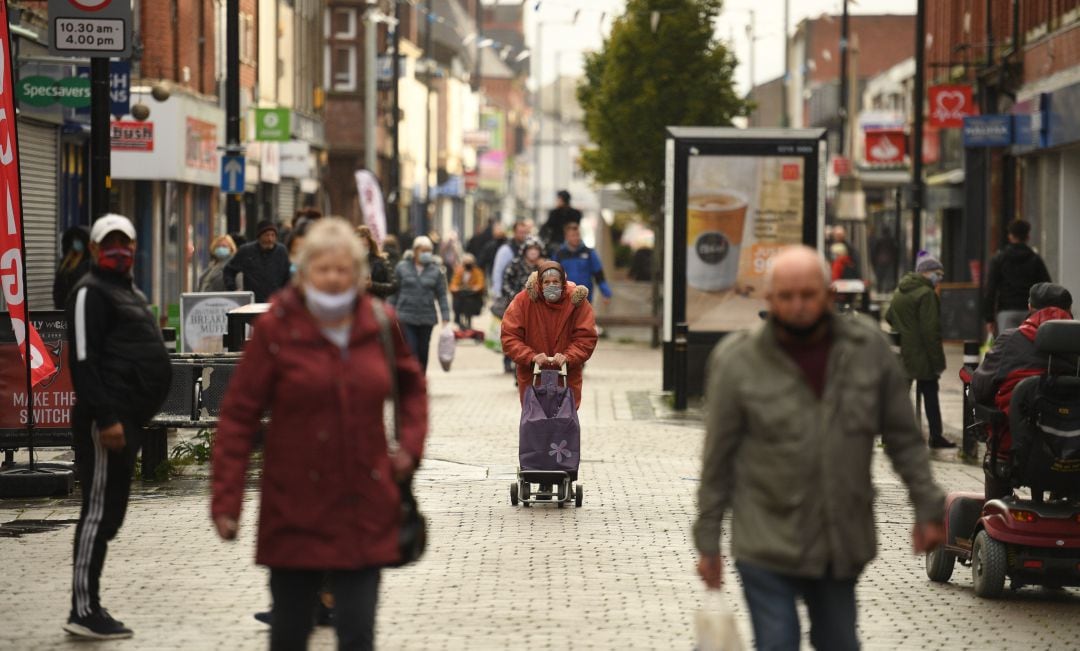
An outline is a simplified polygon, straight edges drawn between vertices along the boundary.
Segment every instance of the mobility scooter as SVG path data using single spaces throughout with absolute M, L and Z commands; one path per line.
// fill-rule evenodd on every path
M 1056 589 L 1066 586 L 1080 586 L 1080 364 L 1071 375 L 1040 375 L 1021 380 L 1012 394 L 1009 414 L 974 404 L 974 425 L 982 435 L 991 434 L 985 467 L 989 476 L 1014 489 L 1029 487 L 1029 499 L 1014 492 L 1006 497 L 990 499 L 979 493 L 952 493 L 946 499 L 945 544 L 926 555 L 926 573 L 933 582 L 949 582 L 957 562 L 971 567 L 974 591 L 980 598 L 1000 597 L 1007 577 L 1015 591 L 1028 584 Z M 1036 336 L 1036 349 L 1049 355 L 1076 357 L 1080 350 L 1080 321 L 1049 321 L 1040 327 Z M 1012 449 L 1007 463 L 997 461 L 997 444 L 1006 421 L 1011 427 Z M 967 385 L 971 374 L 960 371 Z

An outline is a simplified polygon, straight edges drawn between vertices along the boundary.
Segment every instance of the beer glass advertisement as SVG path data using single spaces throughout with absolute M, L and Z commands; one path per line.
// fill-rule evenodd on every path
M 691 156 L 687 162 L 686 229 L 686 290 L 685 321 L 692 332 L 727 332 L 745 328 L 754 323 L 764 308 L 765 275 L 770 260 L 783 246 L 802 243 L 804 239 L 804 193 L 806 181 L 806 162 L 802 156 L 702 156 Z

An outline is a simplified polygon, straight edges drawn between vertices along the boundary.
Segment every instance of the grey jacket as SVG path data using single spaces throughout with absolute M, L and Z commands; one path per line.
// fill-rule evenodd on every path
M 694 535 L 697 548 L 703 554 L 719 554 L 722 519 L 730 506 L 732 513 L 732 551 L 734 558 L 789 576 L 822 577 L 831 569 L 835 578 L 855 578 L 876 553 L 871 467 L 876 435 L 881 435 L 893 466 L 906 484 L 919 522 L 941 521 L 944 510 L 944 494 L 932 479 L 927 448 L 916 425 L 905 375 L 878 326 L 862 317 L 838 316 L 833 319 L 833 343 L 829 354 L 824 397 L 819 400 L 790 356 L 779 347 L 773 326 L 765 322 L 753 330 L 729 335 L 713 352 L 709 361 L 706 403 L 706 437 Z
M 395 308 L 400 322 L 411 325 L 434 325 L 440 322 L 434 306 L 437 300 L 443 321 L 449 321 L 451 317 L 447 295 L 447 279 L 438 261 L 427 264 L 419 274 L 413 260 L 414 255 L 412 251 L 407 251 L 402 260 L 395 269 L 395 275 L 400 285 L 398 292 L 390 296 L 388 300 Z

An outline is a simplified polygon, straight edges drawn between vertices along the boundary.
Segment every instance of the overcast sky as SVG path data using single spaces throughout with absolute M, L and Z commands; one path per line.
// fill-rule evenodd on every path
M 582 53 L 599 48 L 610 29 L 613 18 L 623 12 L 625 0 L 540 0 L 538 10 L 536 0 L 525 0 L 525 22 L 527 43 L 534 47 L 537 19 L 543 24 L 541 74 L 546 84 L 555 78 L 557 58 L 561 74 L 580 74 Z M 750 19 L 750 9 L 755 11 L 755 82 L 760 83 L 780 76 L 783 71 L 783 0 L 727 0 L 717 26 L 717 37 L 732 40 L 739 63 L 736 80 L 740 92 L 747 92 L 750 83 L 748 62 L 750 43 L 746 32 Z M 842 0 L 790 0 L 790 31 L 801 19 L 828 13 L 841 14 Z M 851 0 L 850 13 L 879 13 L 908 14 L 914 13 L 917 0 Z M 505 4 L 518 4 L 521 0 L 500 0 Z M 578 11 L 577 23 L 569 25 Z

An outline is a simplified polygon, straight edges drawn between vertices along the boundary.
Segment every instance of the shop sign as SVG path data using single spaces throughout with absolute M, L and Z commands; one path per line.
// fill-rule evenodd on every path
M 878 130 L 869 130 L 865 132 L 865 162 L 871 165 L 901 165 L 905 162 L 906 150 L 906 135 L 902 129 L 882 129 Z
M 83 108 L 90 106 L 91 94 L 90 80 L 86 78 L 76 77 L 67 77 L 59 79 L 41 75 L 22 77 L 16 85 L 16 96 L 21 103 L 37 107 L 46 107 L 57 103 L 70 108 Z
M 255 115 L 256 141 L 289 141 L 292 136 L 291 129 L 290 110 L 286 108 L 255 108 Z
M 1011 145 L 1013 141 L 1012 116 L 1007 114 L 996 115 L 974 116 L 965 118 L 963 125 L 963 141 L 965 147 L 1005 147 Z
M 154 123 L 150 121 L 141 122 L 137 121 L 113 121 L 111 125 L 111 151 L 143 152 L 148 153 L 154 151 Z
M 309 178 L 313 176 L 313 167 L 310 152 L 310 144 L 305 141 L 291 141 L 280 145 L 280 155 L 279 162 L 280 176 L 291 178 Z
M 931 86 L 928 93 L 929 103 L 929 125 L 940 128 L 962 128 L 964 118 L 978 114 L 977 108 L 974 104 L 972 86 L 955 84 Z

